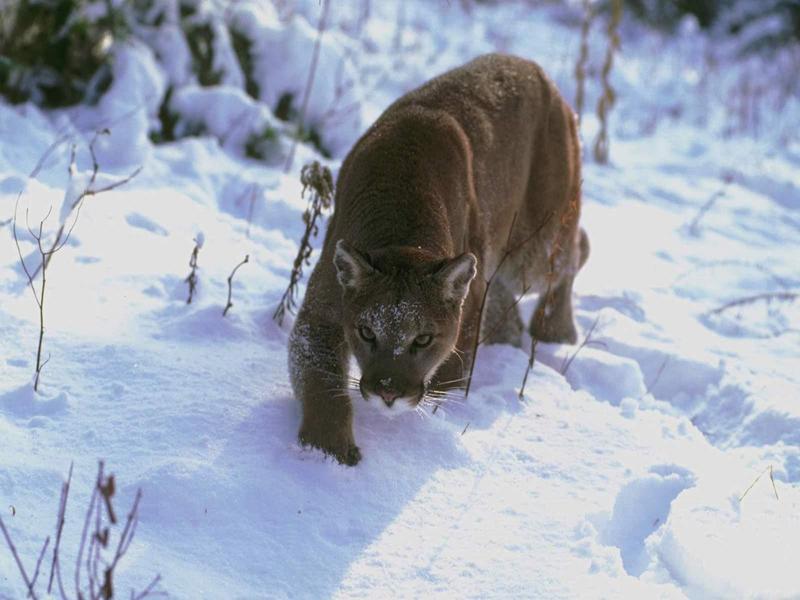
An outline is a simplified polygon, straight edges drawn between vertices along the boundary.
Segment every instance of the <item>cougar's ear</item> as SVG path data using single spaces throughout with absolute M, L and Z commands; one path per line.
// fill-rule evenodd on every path
M 447 302 L 451 302 L 457 304 L 461 304 L 465 298 L 469 289 L 470 284 L 477 272 L 477 259 L 472 253 L 465 253 L 446 262 L 436 274 L 437 278 L 441 281 L 443 299 Z
M 365 256 L 357 250 L 353 248 L 343 240 L 339 240 L 336 245 L 335 255 L 333 261 L 337 271 L 337 278 L 341 286 L 347 290 L 353 290 L 359 288 L 362 284 L 365 278 L 374 271 Z

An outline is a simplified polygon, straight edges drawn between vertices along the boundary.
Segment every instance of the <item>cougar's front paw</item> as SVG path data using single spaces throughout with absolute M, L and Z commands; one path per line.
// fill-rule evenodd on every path
M 308 446 L 320 449 L 326 454 L 332 456 L 340 463 L 349 466 L 355 466 L 361 459 L 361 453 L 352 436 L 349 432 L 316 432 L 302 427 L 299 434 L 300 443 L 304 446 Z

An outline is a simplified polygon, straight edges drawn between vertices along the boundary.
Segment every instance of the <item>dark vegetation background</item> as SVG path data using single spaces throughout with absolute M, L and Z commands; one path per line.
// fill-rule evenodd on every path
M 214 56 L 223 35 L 228 36 L 245 78 L 245 90 L 253 99 L 259 100 L 259 89 L 252 75 L 251 42 L 245 33 L 229 22 L 224 33 L 198 15 L 198 0 L 181 0 L 177 16 L 167 10 L 168 3 L 160 3 L 155 0 L 101 0 L 5 0 L 0 7 L 0 94 L 10 103 L 32 102 L 44 108 L 59 108 L 80 104 L 95 105 L 111 84 L 113 76 L 111 65 L 112 49 L 115 42 L 134 36 L 147 45 L 155 30 L 176 19 L 191 52 L 193 69 L 201 86 L 219 85 L 225 75 L 214 68 Z M 623 0 L 623 17 L 673 35 L 687 16 L 694 17 L 698 26 L 722 42 L 734 37 L 740 40 L 735 50 L 743 57 L 755 54 L 769 54 L 788 46 L 800 47 L 800 0 Z M 159 112 L 159 126 L 151 131 L 151 139 L 158 144 L 181 137 L 208 133 L 201 123 L 183 123 L 170 104 L 172 89 L 168 87 Z M 330 154 L 323 141 L 324 135 L 314 127 L 304 127 L 298 121 L 298 99 L 287 93 L 270 109 L 279 121 L 294 124 L 291 135 L 303 142 L 311 143 L 324 157 Z M 244 153 L 254 158 L 265 158 L 269 153 L 269 145 L 279 136 L 275 128 L 268 128 L 245 143 Z M 603 0 L 591 3 L 584 0 L 583 9 L 598 15 L 610 14 L 614 0 Z M 561 0 L 537 1 L 530 0 L 531 12 L 546 5 L 562 4 L 579 13 L 581 6 Z M 460 0 L 463 10 L 468 11 L 474 2 L 493 4 L 500 0 Z M 362 10 L 369 15 L 371 0 L 361 0 Z

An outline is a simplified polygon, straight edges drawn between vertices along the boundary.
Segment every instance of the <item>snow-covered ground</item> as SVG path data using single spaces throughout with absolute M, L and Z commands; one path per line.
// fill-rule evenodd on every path
M 144 492 L 136 538 L 118 568 L 118 590 L 141 589 L 159 572 L 161 590 L 176 598 L 508 598 L 797 598 L 800 587 L 800 301 L 758 301 L 713 312 L 727 302 L 759 294 L 800 290 L 800 109 L 796 96 L 771 109 L 774 98 L 763 91 L 757 129 L 735 112 L 737 77 L 770 76 L 775 65 L 708 55 L 715 45 L 687 21 L 676 36 L 663 38 L 626 24 L 613 78 L 620 99 L 612 114 L 611 165 L 593 164 L 590 149 L 599 124 L 593 114 L 605 45 L 598 22 L 591 44 L 592 73 L 581 133 L 586 143 L 583 224 L 590 236 L 593 254 L 576 281 L 577 318 L 588 343 L 581 347 L 541 346 L 522 401 L 517 398 L 528 353 L 508 346 L 481 347 L 470 397 L 421 420 L 415 412 L 388 421 L 357 400 L 355 432 L 364 457 L 356 468 L 343 467 L 296 442 L 300 411 L 288 384 L 285 350 L 290 321 L 280 327 L 270 318 L 285 287 L 303 227 L 299 169 L 315 152 L 302 145 L 288 174 L 281 167 L 290 142 L 279 134 L 271 165 L 243 157 L 246 136 L 278 122 L 269 110 L 285 90 L 303 90 L 321 6 L 314 0 L 292 5 L 242 2 L 224 16 L 253 35 L 254 69 L 263 104 L 243 92 L 244 78 L 231 53 L 219 52 L 222 85 L 204 89 L 191 80 L 185 51 L 171 34 L 119 47 L 113 86 L 98 106 L 52 112 L 0 103 L 0 513 L 30 574 L 44 538 L 54 532 L 59 493 L 72 461 L 74 470 L 61 551 L 63 565 L 73 565 L 98 458 L 116 475 L 118 511 L 125 511 L 139 488 Z M 354 140 L 391 100 L 445 69 L 495 49 L 540 61 L 570 100 L 575 94 L 572 73 L 578 51 L 576 11 L 511 2 L 463 9 L 461 2 L 373 3 L 369 17 L 361 23 L 357 3 L 334 3 L 308 112 L 335 157 L 327 163 L 335 170 Z M 47 269 L 45 365 L 38 394 L 32 390 L 39 313 L 18 260 L 10 223 L 18 193 L 34 228 L 52 206 L 44 231 L 56 232 L 59 216 L 71 222 L 68 168 L 72 143 L 77 145 L 77 184 L 91 173 L 88 142 L 100 126 L 111 130 L 96 142 L 101 187 L 144 167 L 129 184 L 86 199 L 73 233 Z M 185 120 L 203 124 L 207 135 L 154 146 L 147 136 L 167 85 L 175 86 L 174 105 Z M 0 539 L 0 598 L 23 598 L 26 592 L 12 555 Z M 187 306 L 189 257 L 199 234 L 199 288 Z M 233 280 L 233 309 L 223 318 L 229 273 L 248 254 Z M 35 265 L 36 251 L 23 226 L 22 252 Z M 35 179 L 27 175 L 58 140 Z M 521 309 L 529 315 L 536 298 L 525 298 Z

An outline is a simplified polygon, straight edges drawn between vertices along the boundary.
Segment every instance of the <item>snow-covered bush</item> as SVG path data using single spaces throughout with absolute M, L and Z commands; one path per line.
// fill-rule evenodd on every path
M 125 18 L 114 2 L 92 3 L 82 0 L 57 0 L 46 2 L 30 0 L 0 4 L 0 94 L 15 103 L 31 100 L 38 104 L 49 107 L 69 106 L 80 102 L 94 103 L 111 84 L 110 50 L 115 40 L 125 37 L 128 30 Z
M 71 117 L 81 131 L 109 126 L 98 122 L 98 116 L 133 114 L 119 134 L 136 142 L 115 162 L 140 161 L 147 137 L 156 144 L 190 136 L 211 135 L 230 151 L 275 163 L 286 157 L 292 138 L 311 144 L 322 156 L 343 156 L 363 128 L 362 97 L 353 62 L 353 41 L 334 28 L 321 34 L 316 77 L 309 79 L 309 70 L 319 31 L 299 12 L 281 19 L 271 3 L 245 2 L 229 5 L 209 0 L 137 0 L 133 2 L 91 2 L 87 0 L 54 0 L 50 2 L 25 1 L 0 9 L 0 94 L 12 102 L 30 101 L 46 107 L 105 105 L 104 110 L 75 110 Z M 300 107 L 308 86 L 309 99 L 304 110 Z
M 686 16 L 692 16 L 701 28 L 715 30 L 724 35 L 738 35 L 746 31 L 749 39 L 741 48 L 743 52 L 764 51 L 772 52 L 779 48 L 800 45 L 800 3 L 796 0 L 762 0 L 758 2 L 746 0 L 625 0 L 626 8 L 638 19 L 650 25 L 669 31 L 675 31 Z

